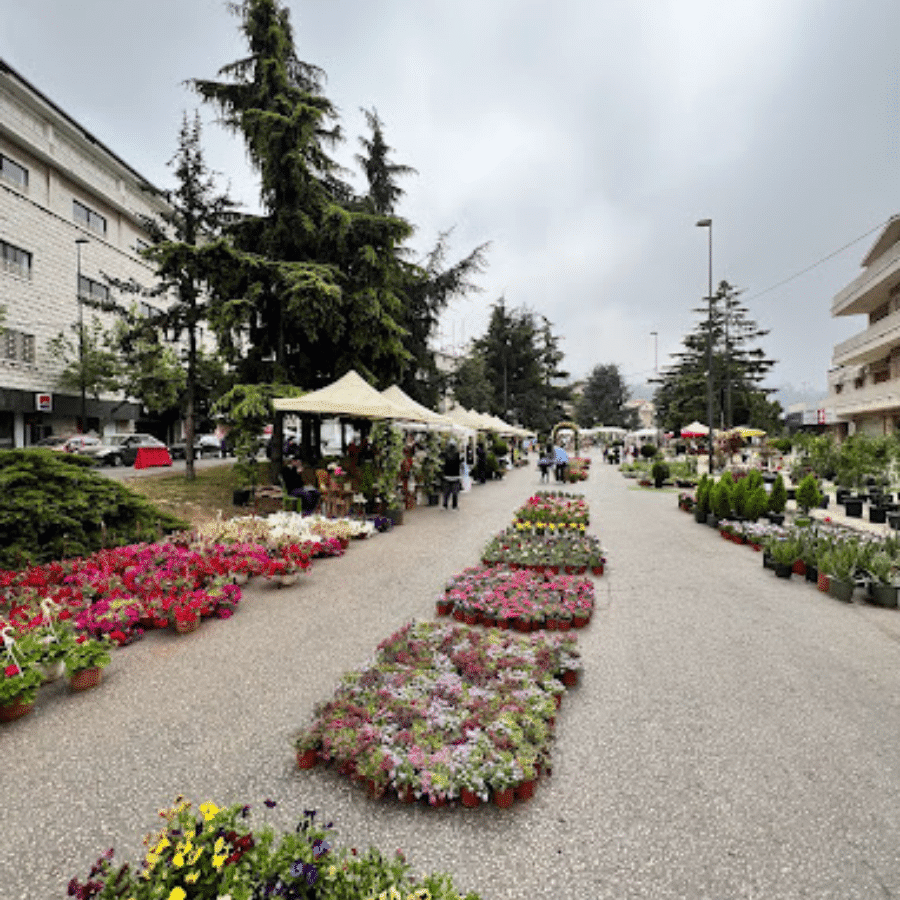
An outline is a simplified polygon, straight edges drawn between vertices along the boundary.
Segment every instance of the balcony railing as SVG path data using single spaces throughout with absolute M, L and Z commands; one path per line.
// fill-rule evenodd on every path
M 869 412 L 879 412 L 894 408 L 900 408 L 900 377 L 876 384 L 868 383 L 861 388 L 855 389 L 852 380 L 844 381 L 841 393 L 837 394 L 832 392 L 829 396 L 828 403 L 833 406 L 836 417 L 844 417 Z
M 900 310 L 890 314 L 865 330 L 836 345 L 833 350 L 832 365 L 858 365 L 886 357 L 893 345 L 900 344 Z
M 900 270 L 900 242 L 898 242 L 868 267 L 855 279 L 834 297 L 831 307 L 832 317 L 845 313 L 854 314 L 866 312 L 878 304 L 874 302 L 861 309 L 851 308 L 858 300 L 870 293 L 874 293 L 885 281 Z M 887 293 L 885 289 L 885 299 Z

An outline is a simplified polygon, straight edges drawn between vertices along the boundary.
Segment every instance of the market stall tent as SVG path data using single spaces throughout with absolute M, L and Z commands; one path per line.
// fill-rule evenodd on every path
M 397 385 L 393 385 L 380 393 L 389 401 L 409 413 L 413 420 L 422 420 L 426 425 L 438 428 L 452 428 L 454 424 L 453 420 L 448 417 L 435 412 L 420 404 L 409 396 Z

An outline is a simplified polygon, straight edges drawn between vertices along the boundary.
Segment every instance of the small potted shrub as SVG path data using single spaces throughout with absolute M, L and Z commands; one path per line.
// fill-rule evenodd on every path
M 111 658 L 109 652 L 110 643 L 108 638 L 104 637 L 97 639 L 88 638 L 84 635 L 79 635 L 69 647 L 65 660 L 65 665 L 69 680 L 70 687 L 74 690 L 85 690 L 95 686 L 99 683 L 103 668 L 110 664 Z
M 769 520 L 774 524 L 782 524 L 784 520 L 784 512 L 787 501 L 787 492 L 782 478 L 779 474 L 773 483 L 771 491 L 769 495 Z
M 651 473 L 653 479 L 654 485 L 657 489 L 662 487 L 664 482 L 668 478 L 670 473 L 669 466 L 661 460 L 657 460 L 652 464 Z
M 898 604 L 898 589 L 895 581 L 896 567 L 896 560 L 888 554 L 882 552 L 874 554 L 867 564 L 867 569 L 872 579 L 869 585 L 869 595 L 873 603 L 882 607 L 897 608 Z

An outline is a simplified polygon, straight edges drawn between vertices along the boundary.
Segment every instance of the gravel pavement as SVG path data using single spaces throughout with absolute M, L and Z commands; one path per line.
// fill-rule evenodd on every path
M 447 578 L 476 561 L 485 542 L 540 482 L 531 466 L 461 496 L 461 510 L 417 509 L 393 532 L 352 544 L 345 558 L 316 561 L 309 576 L 290 589 L 250 585 L 234 619 L 209 621 L 189 636 L 158 632 L 116 653 L 100 688 L 78 695 L 59 683 L 43 689 L 34 714 L 0 728 L 1 776 L 0 900 L 59 898 L 72 875 L 83 878 L 96 855 L 113 845 L 119 859 L 139 860 L 142 836 L 176 795 L 223 804 L 277 799 L 266 820 L 292 829 L 304 808 L 316 808 L 337 826 L 342 844 L 405 850 L 416 871 L 449 870 L 460 887 L 497 900 L 809 898 L 849 900 L 900 897 L 900 612 L 836 602 L 798 579 L 776 580 L 753 551 L 727 542 L 677 509 L 674 491 L 640 490 L 610 466 L 596 465 L 582 490 L 609 558 L 607 574 L 595 580 L 599 607 L 590 626 L 577 633 L 585 667 L 580 686 L 567 692 L 558 718 L 552 777 L 541 782 L 532 801 L 508 809 L 406 807 L 392 800 L 375 801 L 329 769 L 297 770 L 290 742 L 317 702 L 328 699 L 342 672 L 365 664 L 379 641 L 411 618 L 433 618 L 434 602 Z

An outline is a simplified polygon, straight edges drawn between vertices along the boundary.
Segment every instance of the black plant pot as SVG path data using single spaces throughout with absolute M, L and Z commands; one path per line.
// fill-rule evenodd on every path
M 782 525 L 784 522 L 784 514 L 778 513 L 769 513 L 767 517 L 768 517 L 770 523 L 776 525 Z
M 849 517 L 861 518 L 862 514 L 862 500 L 857 498 L 851 499 L 844 499 L 845 514 Z
M 786 488 L 787 496 L 787 500 L 796 500 L 796 488 Z
M 823 495 L 822 501 L 820 504 L 820 508 L 827 509 L 829 504 L 830 497 L 827 495 Z
M 805 576 L 806 580 L 813 583 L 817 583 L 818 579 L 818 567 L 808 564 L 806 566 Z
M 700 506 L 696 506 L 694 510 L 694 514 L 695 520 L 698 524 L 706 524 L 706 513 L 704 509 Z
M 871 523 L 884 524 L 886 521 L 887 510 L 884 508 L 879 506 L 871 505 L 869 509 L 869 520 Z
M 898 588 L 892 585 L 878 584 L 872 584 L 870 588 L 870 594 L 872 602 L 876 605 L 888 608 L 898 608 Z
M 791 578 L 792 571 L 792 567 L 791 565 L 774 562 L 773 565 L 776 577 L 787 579 Z
M 848 489 L 839 487 L 836 490 L 836 503 L 843 504 L 846 498 L 850 496 L 852 492 Z
M 775 569 L 775 564 L 771 555 L 767 549 L 763 551 L 762 561 L 763 567 L 769 569 Z
M 439 494 L 434 493 L 434 494 L 429 493 L 428 496 L 428 506 L 437 506 L 439 503 Z
M 244 506 L 248 504 L 250 499 L 250 489 L 235 489 L 233 492 L 233 505 L 238 506 Z

